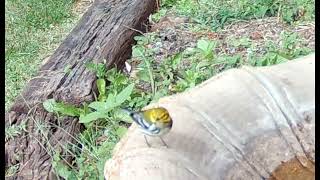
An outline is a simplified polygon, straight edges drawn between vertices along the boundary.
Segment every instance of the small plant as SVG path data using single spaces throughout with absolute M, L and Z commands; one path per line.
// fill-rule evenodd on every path
M 14 176 L 18 171 L 20 164 L 16 164 L 16 165 L 8 167 L 7 169 L 6 167 L 5 174 L 5 178 L 8 178 Z
M 250 64 L 254 66 L 266 66 L 273 65 L 281 63 L 297 58 L 301 56 L 306 55 L 312 52 L 312 50 L 306 47 L 301 39 L 296 33 L 290 33 L 286 31 L 283 31 L 280 35 L 279 43 L 277 44 L 273 42 L 269 41 L 266 45 L 267 52 L 261 56 L 257 56 L 251 55 L 250 58 Z
M 310 49 L 306 48 L 305 49 L 303 44 L 302 46 L 302 42 L 298 34 L 294 33 L 289 33 L 285 31 L 284 30 L 281 34 L 280 41 L 280 47 L 277 51 L 279 55 L 287 59 L 293 59 L 302 55 L 306 55 L 310 53 Z
M 112 110 L 118 107 L 128 99 L 129 99 L 131 94 L 133 90 L 134 84 L 131 84 L 124 89 L 118 94 L 117 95 L 111 94 L 109 94 L 105 102 L 92 102 L 87 106 L 93 110 L 87 114 L 80 115 L 80 123 L 89 123 L 95 120 L 102 118 L 108 118 L 109 116 L 108 112 L 109 113 Z
M 105 77 L 110 84 L 107 86 L 105 86 L 107 91 L 110 93 L 116 94 L 125 88 L 129 84 L 129 80 L 127 76 L 122 73 L 118 73 L 120 72 L 114 68 L 107 71 Z
M 151 17 L 152 21 L 156 22 L 156 23 L 160 21 L 160 19 L 166 15 L 167 11 L 167 9 L 160 9 L 159 11 L 151 15 Z
M 210 60 L 214 58 L 214 56 L 213 51 L 216 45 L 216 42 L 205 40 L 202 39 L 197 42 L 197 48 L 201 53 L 203 56 L 203 58 Z
M 175 0 L 162 0 L 161 2 L 161 6 L 165 8 L 167 7 L 171 7 L 175 5 L 177 1 Z
M 12 125 L 5 128 L 5 140 L 6 142 L 11 139 L 13 139 L 13 138 L 18 136 L 21 135 L 22 132 L 27 132 L 26 127 L 26 121 L 22 121 L 19 125 L 12 124 Z
M 87 63 L 86 66 L 88 69 L 96 73 L 97 79 L 96 83 L 98 90 L 99 94 L 98 99 L 100 101 L 105 101 L 106 99 L 106 85 L 105 76 L 106 70 L 105 65 L 100 63 L 96 64 L 92 63 Z
M 309 20 L 314 19 L 315 11 L 314 0 L 295 0 L 291 1 L 281 0 L 255 0 L 257 1 L 246 0 L 216 1 L 204 0 L 199 1 L 191 0 L 179 0 L 174 3 L 166 3 L 169 4 L 173 4 L 173 8 L 175 13 L 186 16 L 192 17 L 194 21 L 195 21 L 203 25 L 209 26 L 215 31 L 223 28 L 225 24 L 237 20 L 241 20 L 258 19 L 268 17 L 274 17 L 278 16 L 285 22 L 290 24 L 301 19 Z M 165 9 L 167 7 L 164 5 Z
M 254 65 L 259 66 L 268 66 L 278 64 L 284 62 L 286 62 L 288 59 L 282 57 L 275 53 L 270 52 L 268 53 L 258 60 L 256 64 Z
M 183 74 L 183 78 L 179 78 L 179 81 L 177 83 L 177 91 L 179 91 L 181 92 L 188 88 L 194 87 L 194 86 L 199 83 L 198 82 L 200 78 L 200 76 L 199 72 L 197 72 L 192 70 L 188 70 L 184 73 Z
M 241 37 L 243 38 L 235 39 L 233 38 L 229 39 L 230 44 L 231 44 L 236 47 L 240 47 L 241 46 L 247 48 L 249 48 L 251 45 L 251 40 L 247 37 Z
M 138 76 L 142 79 L 147 82 L 150 82 L 151 87 L 153 95 L 156 93 L 153 71 L 151 64 L 152 63 L 152 59 L 148 58 L 145 54 L 146 54 L 146 51 L 144 47 L 140 45 L 136 45 L 138 46 L 133 47 L 133 51 L 132 52 L 133 58 L 141 58 L 143 61 L 142 67 L 143 66 L 146 68 L 141 68 L 138 74 Z
M 79 144 L 71 144 L 65 147 L 68 152 L 72 152 L 76 160 L 71 164 L 66 165 L 66 163 L 58 151 L 53 154 L 53 167 L 58 175 L 66 179 L 84 179 L 82 178 L 96 179 L 98 175 L 100 179 L 103 179 L 103 167 L 106 160 L 111 157 L 111 153 L 112 149 L 116 143 L 126 132 L 127 130 L 126 124 L 130 124 L 132 122 L 130 117 L 120 110 L 120 108 L 126 101 L 130 99 L 134 91 L 134 83 L 129 84 L 128 79 L 121 73 L 113 69 L 106 71 L 104 64 L 99 63 L 99 64 L 88 63 L 86 67 L 96 73 L 98 79 L 97 82 L 99 97 L 97 100 L 87 104 L 83 103 L 82 107 L 77 107 L 73 105 L 55 101 L 54 99 L 49 99 L 43 103 L 43 107 L 49 112 L 55 113 L 59 116 L 68 116 L 79 117 L 80 123 L 84 124 L 86 128 L 76 139 Z M 112 81 L 112 85 L 106 86 L 105 76 L 110 81 Z M 107 98 L 102 98 L 101 94 L 105 95 Z
M 63 160 L 60 158 L 59 153 L 55 153 L 52 160 L 52 165 L 56 173 L 57 174 L 63 178 L 67 180 L 72 179 L 77 179 L 77 176 L 75 171 L 74 171 L 63 163 Z
M 75 107 L 74 105 L 66 104 L 65 104 L 61 102 L 57 102 L 53 99 L 49 99 L 44 102 L 43 105 L 45 109 L 49 112 L 59 113 L 63 115 L 78 117 L 80 117 L 80 123 L 90 123 L 98 119 L 108 118 L 109 116 L 109 112 L 114 109 L 118 107 L 125 101 L 129 99 L 134 87 L 134 84 L 130 84 L 119 93 L 118 94 L 114 94 L 110 93 L 107 98 L 103 101 L 100 101 L 102 100 L 92 102 L 88 105 L 86 105 L 82 108 Z M 105 89 L 107 87 L 103 86 L 105 87 L 101 87 L 101 89 Z M 100 90 L 100 91 L 105 92 L 104 90 Z

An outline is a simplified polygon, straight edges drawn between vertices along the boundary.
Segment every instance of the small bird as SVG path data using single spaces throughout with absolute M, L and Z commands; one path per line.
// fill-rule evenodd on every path
M 160 107 L 157 108 L 153 108 L 146 110 L 138 112 L 135 112 L 127 109 L 123 109 L 127 112 L 128 112 L 133 121 L 137 123 L 143 133 L 150 136 L 155 136 L 160 138 L 163 144 L 167 147 L 169 146 L 163 141 L 162 136 L 166 134 L 171 130 L 172 126 L 173 123 L 168 111 L 164 108 Z M 149 147 L 150 147 L 150 145 L 147 140 L 146 136 L 144 136 L 146 142 Z

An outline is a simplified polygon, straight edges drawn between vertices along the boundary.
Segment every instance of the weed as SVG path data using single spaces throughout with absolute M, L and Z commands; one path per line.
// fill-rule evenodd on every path
M 159 63 L 160 62 L 156 62 L 152 59 L 154 51 L 145 44 L 144 46 L 140 45 L 136 45 L 133 49 L 141 54 L 140 51 L 149 56 L 133 56 L 134 59 L 138 59 L 140 63 L 138 67 L 139 67 L 138 76 L 137 75 L 138 84 L 145 82 L 150 82 L 150 73 L 155 82 L 160 82 L 154 84 L 154 89 L 162 91 L 155 91 L 154 96 L 152 100 L 156 100 L 161 97 L 177 92 L 185 91 L 185 89 L 193 87 L 209 77 L 215 73 L 209 70 L 210 65 L 214 64 L 214 49 L 217 43 L 217 42 L 202 39 L 197 42 L 197 47 L 168 57 Z M 158 66 L 158 70 L 150 68 Z M 148 42 L 147 40 L 143 40 L 144 42 Z
M 80 118 L 80 123 L 84 123 L 87 124 L 92 122 L 93 121 L 100 119 L 110 118 L 109 113 L 112 110 L 118 107 L 127 100 L 130 96 L 133 90 L 134 86 L 134 84 L 130 84 L 119 93 L 118 94 L 114 94 L 110 93 L 106 99 L 92 102 L 88 105 L 83 106 L 83 108 L 78 108 L 73 105 L 67 104 L 65 104 L 61 102 L 57 102 L 53 99 L 49 99 L 44 102 L 43 106 L 48 112 L 59 113 L 63 115 L 78 117 Z M 105 93 L 105 89 L 106 87 L 104 86 L 99 88 L 101 92 Z M 97 81 L 97 85 L 99 85 L 99 81 Z M 100 85 L 101 87 L 101 82 Z
M 153 95 L 156 93 L 155 84 L 154 79 L 152 65 L 151 67 L 152 60 L 145 55 L 146 51 L 146 49 L 142 46 L 138 46 L 138 45 L 134 47 L 132 53 L 133 57 L 138 58 L 142 58 L 143 62 L 142 66 L 146 67 L 139 70 L 138 76 L 142 79 L 147 82 L 150 82 Z
M 303 42 L 299 36 L 295 33 L 290 33 L 286 31 L 283 31 L 280 36 L 280 41 L 279 45 L 269 41 L 266 48 L 267 49 L 267 53 L 262 56 L 251 56 L 250 59 L 250 64 L 254 66 L 267 66 L 282 63 L 308 54 L 312 52 L 312 50 L 304 46 Z
M 12 125 L 5 128 L 5 140 L 6 142 L 11 139 L 13 139 L 13 138 L 18 136 L 21 135 L 22 132 L 27 132 L 26 127 L 26 121 L 22 121 L 19 125 L 12 124 Z
M 296 33 L 292 33 L 284 31 L 281 33 L 280 40 L 280 47 L 278 51 L 278 54 L 286 58 L 287 59 L 293 59 L 302 55 L 306 55 L 310 53 L 311 52 L 310 49 L 304 47 L 303 42 L 300 37 Z
M 71 144 L 67 147 L 63 147 L 70 153 L 71 151 L 76 160 L 71 164 L 66 164 L 59 152 L 53 152 L 53 167 L 58 175 L 66 179 L 81 179 L 85 178 L 94 179 L 98 178 L 103 179 L 103 167 L 106 160 L 111 157 L 111 152 L 113 147 L 126 132 L 127 128 L 125 124 L 132 122 L 129 116 L 127 115 L 118 108 L 123 105 L 130 97 L 134 88 L 134 84 L 129 84 L 129 82 L 125 76 L 114 69 L 106 71 L 103 64 L 98 64 L 88 63 L 87 68 L 95 72 L 98 79 L 96 83 L 98 87 L 99 98 L 87 105 L 85 104 L 81 107 L 75 107 L 74 105 L 57 102 L 53 99 L 46 100 L 43 104 L 43 107 L 49 112 L 55 113 L 59 116 L 70 116 L 79 117 L 81 123 L 85 125 L 86 129 L 76 139 L 79 144 Z M 107 79 L 112 81 L 111 86 L 106 86 L 105 78 L 107 75 Z M 106 98 L 100 98 L 102 93 Z
M 216 45 L 216 43 L 211 41 L 205 40 L 199 40 L 197 44 L 197 49 L 202 53 L 203 57 L 203 58 L 208 59 L 208 60 L 213 59 L 214 56 L 213 51 Z
M 223 1 L 201 0 L 197 1 L 193 0 L 179 0 L 177 1 L 165 1 L 161 4 L 163 8 L 167 8 L 172 7 L 170 10 L 180 15 L 188 16 L 193 18 L 197 22 L 204 25 L 209 26 L 214 30 L 217 30 L 223 27 L 227 22 L 231 22 L 237 20 L 245 20 L 279 16 L 284 21 L 288 23 L 292 23 L 299 20 L 310 20 L 314 19 L 315 11 L 314 4 L 315 0 L 295 0 L 291 1 L 283 0 L 254 0 L 256 1 L 248 0 L 240 0 Z
M 166 15 L 167 11 L 167 9 L 160 9 L 159 11 L 151 15 L 151 17 L 152 21 L 156 22 L 156 23 L 160 21 L 160 19 Z
M 20 164 L 16 164 L 16 165 L 8 167 L 7 169 L 6 167 L 5 174 L 5 178 L 8 178 L 13 176 L 17 173 L 20 166 Z

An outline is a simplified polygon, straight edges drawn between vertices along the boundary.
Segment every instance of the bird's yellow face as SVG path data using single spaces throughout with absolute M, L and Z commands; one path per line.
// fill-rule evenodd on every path
M 145 119 L 150 122 L 156 124 L 161 125 L 161 124 L 165 126 L 171 124 L 172 124 L 172 120 L 170 116 L 168 111 L 164 108 L 160 108 L 162 107 L 158 108 L 154 108 L 146 110 L 142 112 Z

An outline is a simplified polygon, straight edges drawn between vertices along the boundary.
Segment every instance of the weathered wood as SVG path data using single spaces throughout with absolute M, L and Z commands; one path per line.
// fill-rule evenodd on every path
M 134 42 L 133 37 L 138 33 L 132 29 L 143 30 L 143 25 L 146 21 L 148 16 L 156 9 L 156 0 L 96 0 L 94 3 L 84 15 L 78 24 L 67 37 L 46 63 L 40 69 L 39 74 L 29 82 L 21 95 L 17 99 L 14 104 L 6 114 L 5 121 L 5 126 L 16 125 L 26 122 L 27 131 L 21 133 L 18 137 L 11 139 L 5 143 L 6 163 L 6 167 L 19 164 L 19 173 L 11 179 L 53 179 L 55 176 L 52 172 L 51 158 L 47 151 L 53 148 L 63 151 L 61 147 L 74 142 L 73 136 L 80 131 L 80 126 L 76 118 L 67 117 L 59 121 L 51 114 L 43 110 L 42 102 L 49 98 L 54 98 L 57 100 L 78 105 L 85 101 L 93 101 L 93 96 L 92 87 L 95 80 L 95 75 L 85 68 L 85 63 L 92 59 L 95 62 L 102 62 L 105 58 L 107 67 L 122 67 L 124 62 L 131 55 L 131 46 Z

